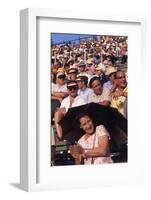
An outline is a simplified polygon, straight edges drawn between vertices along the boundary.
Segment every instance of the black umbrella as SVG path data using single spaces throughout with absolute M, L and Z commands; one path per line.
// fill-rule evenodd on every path
M 109 132 L 111 136 L 112 140 L 112 145 L 113 143 L 117 146 L 127 139 L 127 121 L 123 116 L 123 115 L 119 113 L 117 109 L 106 106 L 100 105 L 96 103 L 90 103 L 81 106 L 70 108 L 63 118 L 61 120 L 59 123 L 61 125 L 63 132 L 63 139 L 64 139 L 70 142 L 68 143 L 73 143 L 79 139 L 84 133 L 84 132 L 81 128 L 80 130 L 79 124 L 77 120 L 77 118 L 81 112 L 87 114 L 92 118 L 95 125 L 99 125 L 101 124 L 105 126 Z

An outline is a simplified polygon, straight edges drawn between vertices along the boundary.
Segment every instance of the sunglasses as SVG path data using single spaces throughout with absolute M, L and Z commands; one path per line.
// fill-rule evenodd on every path
M 78 86 L 67 86 L 67 89 L 71 91 L 74 90 L 78 90 Z
M 61 79 L 65 79 L 66 76 L 65 75 L 61 75 L 57 78 Z

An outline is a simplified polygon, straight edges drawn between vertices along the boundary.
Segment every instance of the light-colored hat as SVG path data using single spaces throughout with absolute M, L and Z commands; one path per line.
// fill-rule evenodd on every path
M 110 76 L 109 75 L 116 72 L 117 71 L 115 67 L 111 66 L 110 66 L 108 67 L 107 67 L 106 71 L 106 75 Z
M 72 66 L 68 69 L 68 74 L 73 73 L 78 73 L 78 69 Z
M 88 81 L 88 77 L 86 76 L 78 76 L 76 79 L 77 83 L 79 81 L 83 81 L 87 83 Z
M 67 87 L 76 86 L 78 85 L 76 81 L 68 81 L 67 83 Z
M 104 64 L 100 63 L 96 66 L 96 70 L 98 71 L 102 70 L 100 71 L 105 72 L 106 68 Z
M 82 60 L 78 63 L 78 67 L 83 66 L 85 66 L 85 62 Z
M 65 71 L 63 67 L 59 67 L 61 68 L 58 68 L 57 73 L 61 73 L 59 72 L 63 73 L 65 72 Z
M 58 72 L 56 76 L 58 79 L 60 76 L 64 76 L 65 78 L 65 74 L 62 72 Z

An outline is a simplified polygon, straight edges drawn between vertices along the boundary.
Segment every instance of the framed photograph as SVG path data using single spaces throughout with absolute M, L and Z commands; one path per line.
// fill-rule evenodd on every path
M 144 184 L 147 180 L 147 161 L 145 141 L 147 134 L 145 123 L 143 119 L 144 111 L 142 106 L 144 99 L 142 95 L 146 90 L 145 84 L 147 79 L 147 67 L 146 63 L 147 57 L 146 47 L 147 43 L 146 38 L 147 29 L 145 16 L 129 16 L 93 13 L 66 11 L 57 11 L 46 9 L 26 9 L 20 11 L 20 130 L 20 180 L 21 188 L 27 191 L 31 191 L 65 189 L 90 187 L 113 186 L 135 184 Z

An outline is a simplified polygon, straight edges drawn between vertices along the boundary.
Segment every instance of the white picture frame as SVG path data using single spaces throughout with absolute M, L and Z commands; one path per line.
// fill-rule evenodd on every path
M 146 66 L 146 47 L 147 43 L 146 38 L 147 29 L 146 24 L 146 17 L 141 15 L 135 16 L 128 16 L 108 14 L 102 14 L 93 12 L 89 13 L 83 12 L 79 13 L 71 11 L 58 11 L 46 9 L 35 9 L 25 9 L 20 12 L 20 182 L 21 188 L 27 191 L 52 190 L 55 189 L 65 189 L 87 187 L 95 187 L 115 185 L 124 185 L 141 183 L 145 183 L 147 179 L 146 167 L 145 142 L 146 132 L 141 136 L 141 131 L 145 126 L 140 115 L 136 116 L 137 114 L 144 114 L 139 104 L 141 110 L 138 113 L 135 105 L 132 113 L 131 110 L 132 106 L 128 108 L 133 116 L 129 116 L 130 122 L 130 127 L 129 136 L 131 133 L 130 140 L 130 145 L 133 146 L 130 150 L 129 154 L 133 157 L 129 159 L 132 160 L 135 153 L 136 157 L 135 159 L 137 165 L 141 155 L 142 162 L 137 166 L 134 161 L 125 165 L 116 164 L 118 165 L 113 165 L 106 169 L 95 166 L 82 167 L 82 168 L 76 166 L 67 168 L 62 166 L 56 169 L 50 168 L 51 173 L 47 176 L 46 172 L 43 174 L 44 179 L 38 177 L 45 171 L 39 162 L 39 156 L 43 151 L 39 150 L 39 125 L 38 126 L 39 120 L 39 98 L 38 88 L 43 86 L 37 77 L 39 74 L 37 65 L 39 61 L 37 50 L 38 46 L 38 39 L 37 34 L 38 28 L 38 24 L 37 20 L 40 18 L 49 20 L 56 19 L 62 21 L 66 20 L 71 22 L 76 20 L 89 23 L 89 22 L 98 24 L 102 22 L 108 26 L 119 24 L 129 26 L 132 32 L 136 30 L 136 35 L 138 33 L 139 44 L 137 50 L 141 57 L 137 58 L 138 68 L 136 73 L 138 77 L 134 77 L 134 82 L 130 75 L 130 96 L 131 97 L 130 101 L 133 106 L 135 102 L 135 99 L 133 94 L 136 87 L 131 83 L 136 83 L 139 79 L 141 75 L 143 66 Z M 59 175 L 64 174 L 68 173 L 70 174 L 63 183 L 59 182 Z M 139 129 L 132 124 L 133 117 L 137 117 L 137 123 L 141 124 Z M 137 132 L 138 142 L 133 144 L 135 136 L 131 132 L 133 131 Z M 140 90 L 143 91 L 144 89 L 146 79 L 144 78 L 141 85 Z M 108 173 L 109 177 L 103 177 L 101 182 L 101 173 Z M 129 70 L 133 76 L 136 69 L 134 65 L 134 69 Z M 140 144 L 144 146 L 142 152 L 140 152 L 139 148 Z M 47 66 L 47 71 L 43 74 L 49 73 L 49 66 Z M 55 177 L 51 177 L 52 172 L 57 180 L 55 183 Z M 93 176 L 89 174 L 93 170 L 94 172 Z M 131 51 L 132 45 L 128 52 L 133 52 L 134 50 Z M 83 176 L 78 176 L 79 173 L 84 174 Z M 143 75 L 147 78 L 147 72 Z M 48 122 L 46 119 L 47 127 L 49 127 Z M 45 182 L 45 178 L 50 180 Z M 48 109 L 49 104 L 45 105 Z M 48 134 L 45 138 L 49 139 Z M 49 78 L 46 84 L 49 84 Z M 138 151 L 139 156 L 136 155 L 137 151 Z M 120 176 L 123 172 L 123 178 Z M 140 94 L 136 97 L 140 98 Z M 73 177 L 69 176 L 73 173 Z M 49 116 L 47 112 L 47 119 Z M 46 87 L 49 89 L 50 86 Z M 86 178 L 86 173 L 88 174 Z M 137 101 L 136 103 L 138 107 Z

